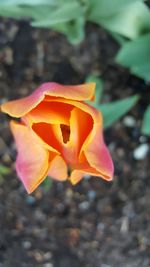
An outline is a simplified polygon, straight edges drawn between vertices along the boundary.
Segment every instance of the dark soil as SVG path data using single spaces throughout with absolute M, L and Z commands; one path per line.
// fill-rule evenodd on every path
M 54 81 L 66 84 L 78 84 L 84 82 L 88 74 L 96 74 L 101 76 L 105 83 L 105 93 L 103 98 L 104 102 L 123 98 L 136 93 L 142 93 L 141 100 L 128 115 L 135 119 L 135 127 L 126 127 L 123 119 L 115 124 L 105 132 L 105 139 L 110 149 L 115 165 L 115 172 L 114 181 L 109 183 L 97 178 L 87 178 L 74 187 L 67 182 L 63 183 L 52 181 L 50 188 L 42 185 L 30 197 L 25 191 L 15 172 L 14 164 L 16 156 L 15 146 L 8 125 L 9 118 L 2 114 L 0 128 L 0 153 L 1 163 L 10 168 L 10 174 L 0 178 L 0 267 L 32 267 L 36 266 L 49 267 L 150 267 L 149 248 L 150 244 L 149 237 L 150 232 L 149 219 L 150 212 L 149 207 L 149 197 L 150 193 L 149 184 L 150 169 L 149 164 L 149 154 L 141 160 L 134 160 L 133 151 L 142 143 L 149 143 L 148 138 L 141 135 L 140 129 L 143 113 L 150 99 L 150 93 L 149 86 L 142 80 L 130 75 L 128 71 L 114 63 L 113 59 L 118 49 L 117 45 L 103 29 L 94 25 L 87 25 L 85 41 L 77 46 L 71 46 L 63 36 L 50 30 L 32 29 L 27 22 L 16 22 L 12 20 L 0 19 L 0 94 L 1 102 L 11 99 L 22 97 L 28 94 L 43 82 Z

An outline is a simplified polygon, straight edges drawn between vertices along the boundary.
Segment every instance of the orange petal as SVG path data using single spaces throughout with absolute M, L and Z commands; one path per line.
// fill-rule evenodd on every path
M 73 108 L 73 106 L 68 104 L 58 102 L 52 102 L 42 101 L 39 105 L 28 113 L 24 118 L 27 118 L 31 123 L 35 122 L 34 123 L 42 122 L 54 124 L 62 124 L 69 125 L 69 123 L 71 111 Z
M 69 181 L 74 185 L 75 185 L 82 180 L 84 176 L 88 174 L 88 175 L 95 176 L 101 176 L 97 171 L 90 167 L 89 168 L 81 169 L 77 169 L 73 170 L 69 178 Z
M 61 156 L 56 156 L 51 162 L 49 172 L 48 170 L 48 175 L 57 180 L 61 181 L 65 181 L 68 177 L 67 170 L 67 166 L 65 162 Z
M 101 126 L 99 123 L 95 123 L 94 127 L 91 133 L 91 134 L 85 144 L 83 150 L 86 158 L 90 166 L 94 168 L 95 170 L 99 172 L 99 175 L 96 174 L 96 176 L 100 176 L 106 180 L 112 180 L 114 171 L 114 168 L 112 160 L 109 152 L 103 140 L 103 135 L 102 131 Z
M 75 86 L 69 85 L 62 85 L 55 83 L 50 82 L 48 83 L 44 83 L 29 96 L 23 98 L 19 100 L 15 100 L 7 102 L 1 105 L 1 110 L 6 113 L 14 117 L 18 118 L 23 116 L 33 109 L 34 108 L 43 100 L 45 96 L 57 97 L 61 97 L 65 99 L 69 99 L 81 101 L 90 100 L 92 100 L 94 95 L 95 87 L 95 83 L 90 83 L 79 85 L 73 85 Z
M 45 101 L 49 102 L 51 102 L 49 103 L 54 102 L 59 105 L 59 103 L 63 103 L 71 105 L 78 108 L 87 113 L 91 115 L 90 116 L 94 118 L 95 116 L 99 117 L 98 120 L 98 121 L 101 122 L 101 126 L 102 124 L 102 117 L 99 111 L 92 106 L 88 104 L 85 102 L 81 102 L 74 100 L 62 98 L 45 98 Z
M 82 147 L 80 153 L 79 158 L 78 160 L 82 162 L 83 152 L 89 164 L 92 169 L 92 174 L 96 176 L 99 176 L 107 180 L 112 180 L 113 176 L 114 168 L 112 160 L 109 152 L 104 142 L 103 137 L 103 127 L 102 116 L 100 112 L 93 107 L 83 102 L 74 101 L 70 100 L 62 99 L 57 99 L 57 102 L 61 102 L 71 104 L 85 112 L 86 112 L 90 115 L 93 120 L 93 128 L 91 132 L 85 141 Z M 71 158 L 70 154 L 74 154 L 71 150 L 74 151 L 75 147 L 79 143 L 73 142 L 69 149 L 70 148 L 70 153 L 68 149 L 68 157 Z M 74 139 L 74 141 L 77 137 L 76 133 Z M 95 169 L 95 174 L 94 172 Z
M 60 129 L 60 126 L 56 124 L 51 124 L 40 122 L 42 123 L 36 123 L 32 125 L 32 128 L 33 130 L 41 140 L 41 142 L 43 142 L 47 148 L 48 149 L 52 151 L 58 153 L 56 154 L 60 154 L 62 146 L 62 137 Z
M 11 129 L 14 136 L 18 152 L 18 154 L 16 164 L 16 168 L 18 175 L 23 183 L 28 193 L 32 193 L 45 178 L 47 175 L 49 168 L 49 152 L 43 148 L 34 134 L 31 133 L 33 132 L 24 125 L 13 121 L 11 123 Z
M 70 182 L 74 185 L 78 183 L 84 176 L 88 174 L 88 175 L 93 176 L 99 177 L 103 177 L 102 173 L 97 170 L 91 166 L 90 165 L 84 155 L 84 160 L 80 163 L 75 166 L 74 165 L 74 169 L 71 174 L 69 178 Z
M 103 137 L 103 133 L 102 131 L 103 127 L 102 116 L 100 112 L 93 107 L 83 102 L 75 101 L 64 99 L 59 99 L 59 98 L 55 101 L 62 102 L 68 104 L 73 105 L 77 108 L 89 114 L 93 121 L 93 127 L 89 135 L 86 139 L 81 148 L 80 154 L 78 160 L 80 164 L 81 161 L 83 166 L 83 154 L 90 167 L 89 172 L 87 168 L 83 169 L 82 170 L 92 175 L 99 176 L 107 180 L 112 180 L 113 176 L 114 169 L 112 160 L 109 152 L 104 142 Z M 69 161 L 74 162 L 74 169 L 77 164 L 77 170 L 81 170 L 79 165 L 76 161 L 76 155 L 75 150 L 78 146 L 79 142 L 78 138 L 80 134 L 78 136 L 78 127 L 81 128 L 77 124 L 75 119 L 72 118 L 72 126 L 74 122 L 73 130 L 72 136 L 73 135 L 70 139 L 70 141 L 72 137 L 73 142 L 67 143 L 63 154 L 67 163 L 69 157 Z M 84 134 L 86 133 L 88 128 L 82 127 L 83 117 L 81 121 L 78 115 L 79 125 L 80 123 Z M 77 114 L 79 115 L 80 111 L 72 116 L 77 119 Z M 72 110 L 73 114 L 75 112 Z M 68 149 L 66 148 L 68 144 Z
M 69 178 L 70 182 L 74 185 L 76 184 L 83 178 L 84 174 L 82 171 L 77 170 L 73 170 Z
M 68 163 L 72 165 L 78 162 L 78 156 L 81 148 L 84 142 L 92 129 L 93 125 L 93 121 L 91 116 L 82 110 L 78 108 L 74 107 L 75 108 L 71 111 L 70 124 L 70 139 L 66 144 L 64 147 L 64 152 L 63 150 L 64 156 L 65 158 Z

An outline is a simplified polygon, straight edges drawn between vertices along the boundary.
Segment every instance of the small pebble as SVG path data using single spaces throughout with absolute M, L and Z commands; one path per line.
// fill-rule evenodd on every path
M 135 127 L 136 123 L 136 120 L 131 116 L 126 116 L 123 120 L 123 124 L 128 127 L 132 127 L 130 128 Z
M 129 201 L 128 201 L 126 205 L 122 208 L 122 212 L 125 218 L 126 217 L 131 218 L 131 219 L 135 217 L 136 215 L 134 209 L 133 203 Z
M 56 210 L 61 213 L 64 212 L 65 208 L 65 205 L 62 203 L 58 203 L 56 207 Z
M 45 223 L 43 222 L 47 219 L 46 218 L 45 214 L 41 211 L 37 209 L 36 209 L 35 213 L 35 217 L 38 222 Z
M 139 140 L 140 140 L 141 143 L 145 143 L 147 141 L 147 137 L 145 136 L 140 136 Z
M 50 252 L 46 252 L 43 257 L 44 257 L 44 260 L 50 260 L 52 257 L 52 253 Z
M 26 202 L 27 204 L 32 206 L 36 201 L 36 199 L 32 196 L 27 196 L 26 198 Z
M 68 200 L 72 199 L 73 195 L 73 193 L 72 189 L 68 188 L 66 191 L 66 198 L 70 199 Z
M 9 65 L 12 65 L 13 63 L 13 52 L 11 48 L 10 47 L 6 47 L 5 50 L 5 55 L 4 53 L 5 57 L 5 63 Z
M 89 190 L 87 194 L 90 201 L 93 201 L 96 197 L 96 192 L 93 190 Z
M 43 256 L 41 252 L 39 251 L 35 251 L 34 256 L 35 260 L 40 263 L 43 261 Z
M 108 145 L 110 152 L 114 152 L 115 148 L 116 148 L 116 144 L 113 142 Z
M 134 159 L 138 160 L 142 160 L 147 156 L 149 149 L 149 145 L 145 143 L 146 144 L 142 144 L 137 147 L 133 152 Z
M 88 210 L 90 205 L 88 201 L 84 201 L 85 202 L 81 202 L 79 205 L 79 209 L 84 211 L 87 210 Z
M 105 224 L 103 223 L 98 223 L 97 228 L 98 230 L 103 232 L 105 228 Z
M 120 231 L 123 235 L 124 234 L 128 233 L 129 229 L 129 221 L 128 217 L 124 217 L 122 220 L 121 227 L 120 226 Z
M 51 263 L 46 263 L 45 262 L 44 267 L 53 267 L 53 264 Z
M 31 248 L 31 242 L 29 241 L 24 241 L 23 244 L 24 249 L 28 249 L 27 250 Z

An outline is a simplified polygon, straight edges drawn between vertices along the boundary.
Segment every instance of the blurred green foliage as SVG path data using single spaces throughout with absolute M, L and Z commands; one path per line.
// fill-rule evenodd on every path
M 31 25 L 35 27 L 51 28 L 66 35 L 66 36 L 71 43 L 76 44 L 80 42 L 84 39 L 84 28 L 86 21 L 94 22 L 106 28 L 119 43 L 121 45 L 121 49 L 117 58 L 117 62 L 121 63 L 122 65 L 130 68 L 132 73 L 150 82 L 150 75 L 149 71 L 150 63 L 149 57 L 150 53 L 150 11 L 144 0 L 76 0 L 22 0 L 0 0 L 0 15 L 17 19 L 22 18 L 31 18 Z M 142 54 L 146 52 L 146 56 L 142 57 Z M 128 57 L 131 62 L 126 62 Z M 138 58 L 138 62 L 133 59 Z
M 0 15 L 2 16 L 11 17 L 16 19 L 23 18 L 31 18 L 31 25 L 35 27 L 51 28 L 66 35 L 69 41 L 74 44 L 81 42 L 84 38 L 84 24 L 85 22 L 83 9 L 81 3 L 77 0 L 35 0 L 31 1 L 27 0 L 2 0 L 0 3 Z
M 104 123 L 104 128 L 107 128 L 112 124 L 119 119 L 129 111 L 137 102 L 139 98 L 138 94 L 133 96 L 131 96 L 124 99 L 112 102 L 111 103 L 101 104 L 99 108 L 101 111 L 103 115 Z
M 43 182 L 42 184 L 45 190 L 49 190 L 51 188 L 52 184 L 52 178 L 51 180 L 49 176 L 47 176 Z
M 105 129 L 109 127 L 115 122 L 128 112 L 137 102 L 139 100 L 139 96 L 137 95 L 131 96 L 124 99 L 102 104 L 100 103 L 102 98 L 103 88 L 103 83 L 101 79 L 94 75 L 89 75 L 91 76 L 87 77 L 86 82 L 88 82 L 92 81 L 96 82 L 96 98 L 94 102 L 93 106 L 102 112 L 104 124 L 104 127 Z
M 150 33 L 143 36 L 141 36 L 131 41 L 126 42 L 122 47 L 119 52 L 116 58 L 118 62 L 127 67 L 129 67 L 132 73 L 143 78 L 149 82 L 150 82 Z
M 150 82 L 150 10 L 144 0 L 69 0 L 0 0 L 0 15 L 6 17 L 11 17 L 16 19 L 25 18 L 31 19 L 31 25 L 35 27 L 51 28 L 64 34 L 72 44 L 80 43 L 84 38 L 84 29 L 86 21 L 94 22 L 108 30 L 109 32 L 121 46 L 118 55 L 115 57 L 117 62 L 130 69 L 131 73 L 143 79 L 148 82 Z M 148 126 L 145 126 L 147 122 L 147 117 L 149 113 L 149 108 L 144 116 L 144 120 L 142 128 L 144 133 L 150 135 L 150 130 Z
M 144 116 L 142 127 L 142 133 L 146 135 L 149 135 L 150 137 L 150 105 L 149 105 L 146 110 Z
M 10 172 L 10 168 L 7 167 L 1 164 L 0 165 L 0 184 L 3 182 L 4 176 L 9 174 Z

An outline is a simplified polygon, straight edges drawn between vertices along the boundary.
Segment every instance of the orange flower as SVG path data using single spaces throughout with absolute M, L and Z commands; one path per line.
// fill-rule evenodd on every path
M 88 174 L 101 177 L 107 180 L 111 180 L 113 175 L 113 165 L 111 157 L 103 140 L 103 132 L 102 117 L 100 112 L 85 102 L 93 99 L 95 84 L 92 83 L 74 86 L 66 86 L 55 83 L 44 83 L 29 96 L 2 104 L 1 109 L 4 112 L 16 118 L 21 118 L 21 122 L 10 121 L 11 129 L 17 146 L 18 154 L 16 164 L 16 170 L 26 189 L 29 193 L 33 192 L 44 179 L 48 175 L 57 180 L 62 181 L 69 179 L 73 185 L 81 180 L 84 174 Z M 69 178 L 67 166 L 71 173 Z

